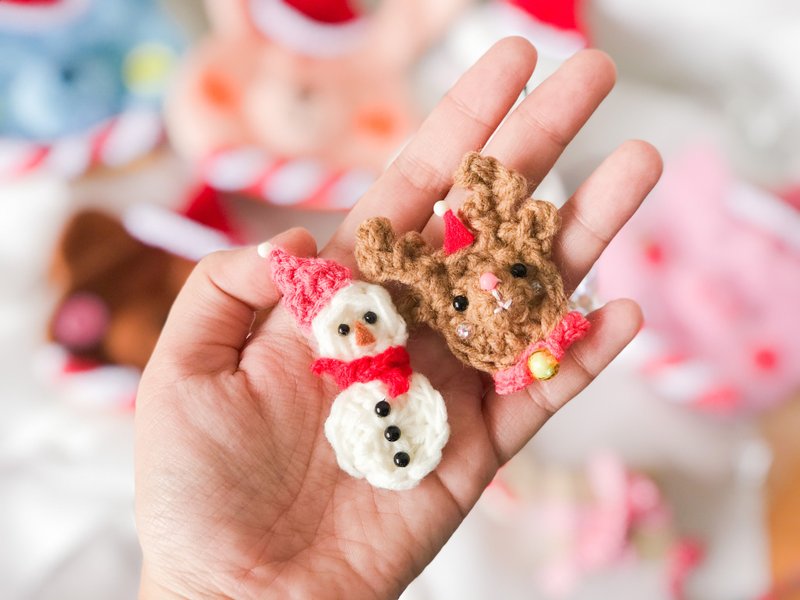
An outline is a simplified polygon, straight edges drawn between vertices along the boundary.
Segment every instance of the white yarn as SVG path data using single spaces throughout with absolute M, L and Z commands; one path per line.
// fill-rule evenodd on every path
M 407 340 L 407 330 L 405 322 L 396 309 L 387 291 L 381 286 L 355 280 L 352 284 L 338 291 L 330 301 L 318 314 L 312 322 L 312 331 L 317 341 L 319 356 L 351 361 L 364 356 L 376 355 L 393 346 L 404 346 Z M 367 311 L 373 311 L 379 317 L 375 323 L 367 326 L 376 339 L 375 345 L 358 347 L 355 340 L 355 323 L 359 321 L 366 326 L 363 318 Z M 338 329 L 341 324 L 347 325 L 350 329 L 350 335 L 340 335 Z
M 442 396 L 422 374 L 412 373 L 408 392 L 396 398 L 390 397 L 385 383 L 379 380 L 352 384 L 336 397 L 325 425 L 325 433 L 335 452 L 339 466 L 355 478 L 365 478 L 373 486 L 395 490 L 411 489 L 439 464 L 442 450 L 449 437 L 447 414 Z M 356 281 L 338 291 L 312 322 L 312 331 L 317 341 L 319 355 L 349 362 L 365 356 L 375 356 L 394 346 L 404 346 L 408 337 L 406 323 L 397 311 L 388 292 L 381 286 L 360 281 Z M 375 342 L 361 347 L 356 342 L 356 323 L 375 337 Z M 392 424 L 400 429 L 400 438 L 394 442 L 387 441 L 383 432 Z M 385 399 L 391 407 L 390 413 L 383 418 L 376 413 L 375 405 Z M 403 451 L 411 457 L 407 466 L 399 467 L 394 462 L 394 455 Z M 374 323 L 368 323 L 364 317 L 368 311 L 378 316 Z M 349 327 L 349 333 L 342 335 L 339 331 L 341 324 Z
M 339 466 L 353 477 L 365 478 L 372 486 L 395 490 L 412 489 L 439 464 L 442 450 L 450 437 L 445 405 L 441 395 L 422 374 L 414 373 L 411 378 L 409 392 L 394 399 L 387 396 L 385 383 L 378 381 L 353 384 L 336 397 L 325 425 L 325 434 L 334 449 Z M 390 442 L 384 437 L 384 430 L 391 425 L 397 426 L 401 433 L 398 441 Z M 383 418 L 375 413 L 375 405 L 385 399 L 391 406 L 390 414 Z M 405 468 L 394 464 L 394 455 L 398 452 L 406 452 L 411 459 Z

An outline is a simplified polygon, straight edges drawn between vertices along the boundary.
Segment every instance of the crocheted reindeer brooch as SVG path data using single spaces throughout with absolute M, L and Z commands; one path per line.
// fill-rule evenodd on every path
M 552 203 L 530 199 L 529 185 L 523 176 L 506 168 L 493 158 L 473 152 L 465 156 L 455 176 L 455 184 L 472 192 L 461 208 L 459 218 L 442 202 L 436 203 L 435 212 L 444 218 L 445 232 L 443 248 L 436 250 L 430 247 L 418 232 L 409 232 L 398 238 L 386 218 L 368 219 L 357 231 L 356 255 L 360 269 L 367 278 L 377 282 L 396 281 L 407 286 L 408 296 L 403 299 L 405 311 L 413 321 L 428 325 L 442 334 L 453 353 L 463 362 L 492 375 L 498 394 L 509 394 L 522 389 L 536 380 L 549 379 L 557 373 L 560 360 L 570 345 L 585 336 L 590 324 L 579 312 L 570 312 L 561 276 L 551 257 L 553 240 L 560 226 L 559 212 Z
M 335 452 L 339 466 L 353 477 L 366 479 L 373 486 L 397 490 L 412 488 L 438 465 L 449 434 L 446 408 L 441 395 L 422 374 L 413 372 L 405 345 L 408 336 L 405 322 L 396 309 L 388 292 L 381 286 L 351 279 L 350 271 L 339 263 L 319 258 L 297 258 L 276 247 L 270 254 L 272 277 L 283 296 L 282 303 L 303 329 L 310 332 L 316 340 L 319 357 L 312 365 L 313 372 L 332 376 L 342 391 L 334 400 L 324 427 L 326 436 Z

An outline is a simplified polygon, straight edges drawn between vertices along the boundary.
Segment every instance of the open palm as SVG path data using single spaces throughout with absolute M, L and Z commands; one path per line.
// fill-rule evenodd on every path
M 144 556 L 142 597 L 323 598 L 396 597 L 436 554 L 480 496 L 500 465 L 514 455 L 555 411 L 586 386 L 635 335 L 642 317 L 631 301 L 613 301 L 590 316 L 593 330 L 564 357 L 559 376 L 511 396 L 499 397 L 486 386 L 484 377 L 453 359 L 442 340 L 427 330 L 413 335 L 409 345 L 413 365 L 443 394 L 449 414 L 451 437 L 438 468 L 415 489 L 399 492 L 377 489 L 340 471 L 322 428 L 338 389 L 309 372 L 314 350 L 279 302 L 266 262 L 251 248 L 212 254 L 201 262 L 180 294 L 141 382 L 136 414 L 136 514 Z M 421 230 L 435 243 L 442 233 L 432 216 L 433 203 L 446 195 L 451 206 L 463 199 L 463 190 L 451 189 L 451 175 L 465 152 L 479 148 L 538 183 L 614 84 L 615 68 L 600 51 L 580 51 L 526 98 L 504 121 L 536 65 L 536 50 L 521 38 L 501 40 L 453 86 L 399 157 L 354 208 L 320 255 L 353 267 L 354 232 L 361 221 L 376 214 L 390 218 L 396 231 Z M 626 142 L 605 160 L 562 209 L 563 227 L 553 251 L 568 290 L 574 288 L 655 183 L 662 167 L 656 150 L 642 142 Z M 299 228 L 280 235 L 271 242 L 298 256 L 316 255 L 314 240 Z

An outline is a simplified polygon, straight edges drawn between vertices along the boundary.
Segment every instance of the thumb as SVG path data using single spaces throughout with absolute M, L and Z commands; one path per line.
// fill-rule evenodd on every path
M 271 309 L 281 298 L 273 283 L 268 260 L 260 255 L 267 254 L 269 246 L 280 247 L 297 256 L 312 256 L 316 254 L 316 241 L 306 229 L 296 228 L 282 233 L 259 247 L 259 251 L 253 246 L 231 250 L 215 252 L 203 258 L 194 269 L 176 298 L 149 363 L 165 363 L 173 366 L 188 367 L 191 371 L 208 373 L 237 367 L 239 358 L 239 353 L 249 333 L 256 311 Z

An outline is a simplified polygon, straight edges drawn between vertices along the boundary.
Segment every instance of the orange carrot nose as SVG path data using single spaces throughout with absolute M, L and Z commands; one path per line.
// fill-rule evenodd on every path
M 359 321 L 355 324 L 355 334 L 356 344 L 359 346 L 366 346 L 375 343 L 376 339 L 370 330 L 364 325 Z

